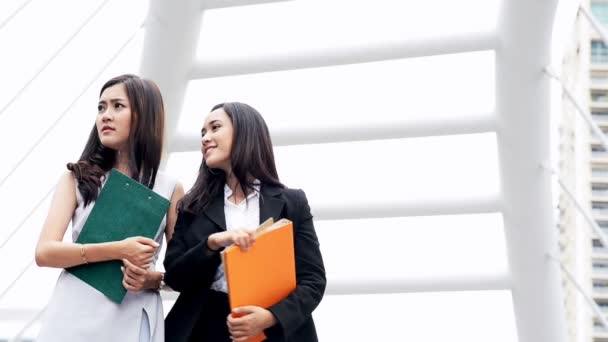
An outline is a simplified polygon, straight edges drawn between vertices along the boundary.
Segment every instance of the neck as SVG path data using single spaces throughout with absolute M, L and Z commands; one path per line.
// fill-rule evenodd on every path
M 246 189 L 247 192 L 245 193 L 234 174 L 230 172 L 226 177 L 226 183 L 232 191 L 232 195 L 230 199 L 235 203 L 239 203 L 246 198 L 246 196 L 250 194 L 252 190 Z M 253 181 L 253 179 L 249 179 L 249 181 Z
M 117 157 L 114 166 L 115 169 L 126 175 L 130 176 L 130 172 L 128 156 L 128 152 L 121 150 L 120 149 L 117 153 Z
M 236 204 L 240 203 L 241 201 L 245 199 L 245 195 L 243 192 L 243 190 L 238 182 L 237 178 L 232 173 L 228 173 L 226 177 L 226 182 L 228 186 L 232 191 L 232 195 L 228 198 L 228 200 Z

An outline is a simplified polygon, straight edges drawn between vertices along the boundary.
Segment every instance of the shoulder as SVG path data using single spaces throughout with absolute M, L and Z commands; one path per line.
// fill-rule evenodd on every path
M 72 172 L 68 170 L 65 170 L 61 175 L 59 179 L 58 184 L 63 184 L 71 186 L 75 186 L 76 184 L 76 180 Z
M 305 195 L 304 191 L 302 189 L 290 188 L 285 188 L 281 190 L 284 196 L 291 198 L 297 199 L 300 198 Z
M 183 210 L 179 210 L 178 213 L 178 219 L 188 223 L 190 223 L 196 219 L 198 217 L 203 215 L 201 214 L 199 214 L 188 211 Z
M 300 205 L 304 203 L 307 203 L 307 199 L 305 193 L 302 189 L 294 188 L 277 188 L 280 195 L 288 204 L 295 204 Z
M 81 203 L 83 201 L 80 192 L 78 188 L 78 183 L 74 176 L 72 172 L 66 169 L 60 176 L 56 186 L 56 192 L 60 193 L 64 196 L 68 196 L 64 198 L 66 199 L 71 198 L 75 199 L 77 203 Z
M 71 192 L 78 193 L 78 184 L 72 172 L 68 170 L 66 170 L 60 176 L 57 184 L 57 188 L 62 188 Z
M 282 188 L 281 191 L 281 197 L 285 203 L 286 217 L 297 223 L 300 223 L 312 218 L 311 209 L 307 198 L 305 193 L 302 189 L 292 188 Z

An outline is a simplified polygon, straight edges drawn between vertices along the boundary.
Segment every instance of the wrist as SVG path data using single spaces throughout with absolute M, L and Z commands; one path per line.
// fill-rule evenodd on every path
M 89 263 L 86 256 L 86 244 L 80 244 L 80 253 L 82 264 L 87 264 Z
M 123 245 L 123 241 L 116 241 L 112 242 L 112 249 L 111 256 L 112 254 L 112 259 L 119 260 L 126 259 L 126 254 L 125 256 Z
M 270 310 L 266 309 L 265 308 L 266 315 L 264 327 L 264 329 L 267 329 L 277 324 L 277 322 L 276 318 L 272 312 Z
M 165 277 L 165 273 L 163 272 L 159 272 L 160 274 L 160 278 L 158 290 L 161 291 L 161 290 L 166 291 L 173 291 L 173 289 L 165 283 L 164 279 Z
M 220 247 L 215 241 L 213 238 L 213 234 L 209 236 L 206 243 L 206 247 L 210 250 L 214 252 L 217 252 L 220 248 Z
M 164 273 L 160 272 L 148 272 L 148 284 L 149 284 L 148 288 L 151 289 L 156 290 L 160 290 L 161 288 L 164 276 Z

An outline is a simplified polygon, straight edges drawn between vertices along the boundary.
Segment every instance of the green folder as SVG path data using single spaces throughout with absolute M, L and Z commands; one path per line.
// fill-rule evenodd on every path
M 147 187 L 114 169 L 112 169 L 76 242 L 81 243 L 96 243 L 116 241 L 135 236 L 142 236 L 154 239 L 159 232 L 160 225 L 168 209 L 170 201 L 154 192 Z M 123 276 L 121 269 L 122 261 L 118 260 L 90 263 L 68 268 L 66 270 L 93 287 L 105 295 L 114 302 L 121 303 L 127 291 L 122 284 Z

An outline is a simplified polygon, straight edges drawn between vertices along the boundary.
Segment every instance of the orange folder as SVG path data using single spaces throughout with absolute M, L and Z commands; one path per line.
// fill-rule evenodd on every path
M 222 256 L 225 272 L 231 309 L 238 307 L 252 305 L 267 308 L 287 297 L 296 287 L 295 262 L 293 231 L 293 223 L 287 219 L 282 219 L 273 224 L 271 217 L 256 230 L 257 237 L 255 242 L 246 253 L 237 246 L 231 246 L 222 251 Z M 252 342 L 262 341 L 267 337 L 262 333 L 247 341 Z

